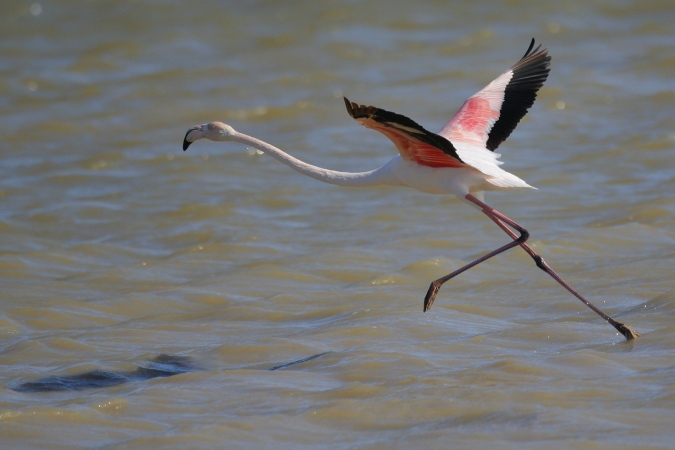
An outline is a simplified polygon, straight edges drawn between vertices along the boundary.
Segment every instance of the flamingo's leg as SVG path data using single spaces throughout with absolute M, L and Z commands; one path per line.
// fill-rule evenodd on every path
M 559 276 L 526 242 L 529 237 L 527 230 L 511 219 L 482 202 L 471 194 L 467 194 L 466 199 L 481 208 L 482 212 L 486 215 L 511 237 L 513 241 L 451 273 L 431 283 L 424 302 L 424 311 L 428 310 L 433 303 L 438 291 L 443 284 L 457 275 L 492 257 L 518 245 L 532 257 L 538 267 L 549 275 L 571 293 L 618 330 L 628 341 L 634 339 L 640 335 L 626 325 L 613 319 L 587 300 Z M 519 238 L 509 227 L 513 228 L 520 233 Z

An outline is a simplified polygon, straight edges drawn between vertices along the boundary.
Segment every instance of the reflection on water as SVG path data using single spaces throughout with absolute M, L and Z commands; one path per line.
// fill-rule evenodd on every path
M 0 328 L 3 375 L 0 424 L 4 444 L 13 448 L 86 447 L 118 444 L 141 447 L 300 446 L 429 447 L 602 446 L 672 445 L 673 325 L 674 202 L 673 63 L 672 2 L 492 4 L 481 2 L 207 2 L 203 3 L 101 2 L 82 4 L 13 1 L 3 5 L 0 69 L 0 162 Z M 386 138 L 357 126 L 344 110 L 341 96 L 411 116 L 428 130 L 439 130 L 462 102 L 513 63 L 533 36 L 552 52 L 552 73 L 530 113 L 500 148 L 505 167 L 539 190 L 488 194 L 487 202 L 528 228 L 532 245 L 564 278 L 606 312 L 640 331 L 643 337 L 630 344 L 534 266 L 526 253 L 515 249 L 465 273 L 444 288 L 430 313 L 422 314 L 422 298 L 430 281 L 505 243 L 503 234 L 480 214 L 454 199 L 391 188 L 342 189 L 305 179 L 269 158 L 234 144 L 211 143 L 185 155 L 179 146 L 187 126 L 221 119 L 310 163 L 338 170 L 361 171 L 377 167 L 396 153 Z M 17 383 L 93 374 L 93 380 L 167 372 L 155 355 L 180 355 L 180 375 L 93 389 L 35 393 L 14 391 Z M 305 362 L 270 372 L 284 360 Z
M 73 375 L 55 376 L 49 376 L 33 381 L 29 381 L 12 388 L 16 391 L 21 392 L 46 392 L 68 390 L 78 390 L 109 387 L 133 381 L 141 381 L 159 377 L 167 377 L 191 371 L 197 369 L 188 358 L 171 355 L 159 355 L 150 362 L 148 367 L 138 367 L 132 371 L 118 373 L 104 370 L 94 370 Z
M 168 355 L 162 354 L 154 358 L 143 366 L 127 372 L 113 372 L 101 370 L 94 370 L 73 375 L 51 376 L 22 383 L 11 389 L 20 392 L 48 392 L 68 390 L 79 390 L 108 387 L 135 381 L 143 381 L 156 378 L 173 376 L 197 370 L 203 370 L 189 358 L 176 355 Z M 328 353 L 324 352 L 304 358 L 272 367 L 266 370 L 273 371 L 288 368 L 315 359 Z

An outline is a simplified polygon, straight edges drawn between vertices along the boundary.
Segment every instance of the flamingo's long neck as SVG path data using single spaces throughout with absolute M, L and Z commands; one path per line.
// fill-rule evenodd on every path
M 372 186 L 386 184 L 396 184 L 384 166 L 367 172 L 361 172 L 355 173 L 335 171 L 315 166 L 304 162 L 265 142 L 253 137 L 240 133 L 230 136 L 228 140 L 233 140 L 255 148 L 271 156 L 282 163 L 290 167 L 298 172 L 323 182 L 341 186 L 350 186 L 354 187 L 367 186 Z

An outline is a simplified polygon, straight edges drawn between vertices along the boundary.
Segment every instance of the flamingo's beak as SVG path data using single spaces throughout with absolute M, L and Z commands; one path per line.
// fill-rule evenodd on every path
M 189 146 L 196 140 L 200 138 L 201 136 L 196 135 L 196 134 L 191 137 L 190 136 L 191 133 L 197 131 L 202 131 L 202 126 L 197 126 L 190 128 L 186 133 L 183 143 L 183 150 L 186 151 Z

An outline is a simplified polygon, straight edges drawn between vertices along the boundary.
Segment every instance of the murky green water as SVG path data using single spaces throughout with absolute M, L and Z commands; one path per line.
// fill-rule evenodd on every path
M 437 2 L 367 1 L 289 2 L 9 1 L 0 6 L 0 289 L 0 448 L 667 448 L 674 444 L 675 362 L 675 226 L 675 39 L 673 2 Z M 385 137 L 359 126 L 346 114 L 341 95 L 407 115 L 431 130 L 439 130 L 468 96 L 479 90 L 521 56 L 533 36 L 553 55 L 551 75 L 531 112 L 500 149 L 508 169 L 540 190 L 488 194 L 486 201 L 530 229 L 533 247 L 574 286 L 604 310 L 643 334 L 636 342 L 626 343 L 615 331 L 536 268 L 522 250 L 513 250 L 469 271 L 443 288 L 431 312 L 422 313 L 422 299 L 430 281 L 505 243 L 505 236 L 488 219 L 457 200 L 394 188 L 346 189 L 320 184 L 239 145 L 199 142 L 184 154 L 179 146 L 188 126 L 217 119 L 274 144 L 311 163 L 339 170 L 360 171 L 377 167 L 396 153 Z M 15 392 L 17 384 L 52 375 L 72 375 L 94 369 L 129 372 L 160 354 L 183 355 L 205 370 L 100 389 L 46 393 Z M 325 351 L 324 356 L 280 370 L 263 370 Z

